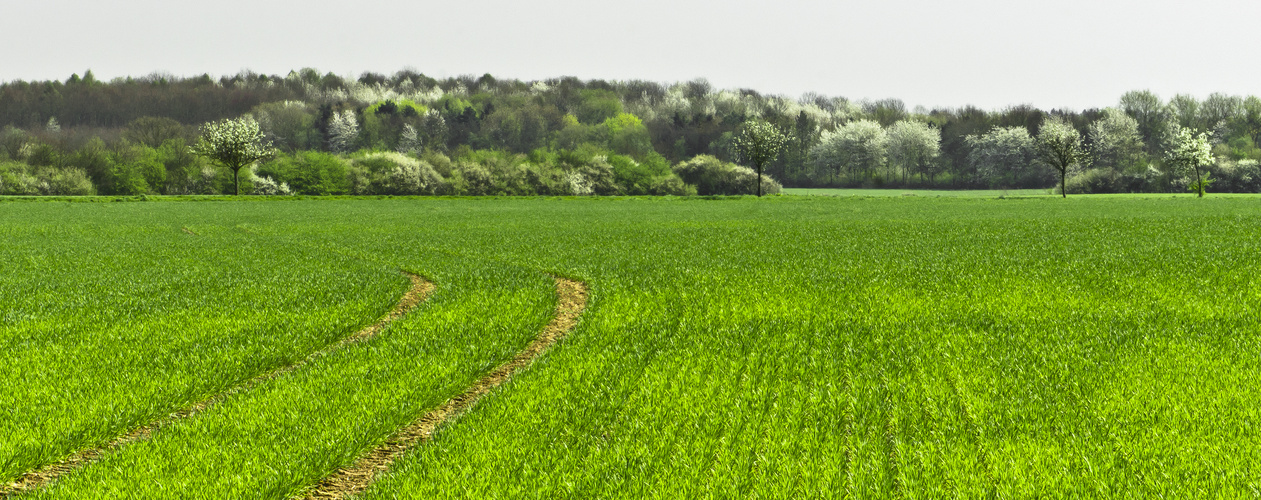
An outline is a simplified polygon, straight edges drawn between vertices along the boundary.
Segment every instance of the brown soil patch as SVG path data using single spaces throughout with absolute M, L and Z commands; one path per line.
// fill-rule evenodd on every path
M 198 234 L 187 227 L 181 227 L 181 230 L 187 234 L 191 235 L 198 236 Z
M 323 480 L 304 496 L 308 499 L 340 499 L 363 493 L 379 475 L 387 471 L 395 461 L 415 445 L 428 441 L 444 423 L 475 405 L 482 397 L 529 365 L 539 356 L 573 329 L 586 306 L 588 291 L 584 283 L 559 277 L 555 278 L 558 297 L 556 315 L 535 340 L 513 358 L 480 379 L 464 391 L 396 433 L 348 468 L 341 469 Z
M 156 421 L 136 429 L 101 446 L 80 451 L 60 461 L 26 473 L 7 485 L 0 484 L 0 498 L 39 488 L 74 470 L 99 460 L 106 455 L 129 444 L 147 439 L 152 433 L 161 428 L 196 415 L 232 395 L 249 389 L 302 367 L 313 360 L 337 350 L 351 343 L 361 341 L 376 335 L 389 323 L 406 314 L 431 295 L 435 289 L 434 284 L 416 275 L 404 272 L 410 278 L 411 286 L 391 311 L 374 323 L 337 342 L 315 352 L 292 364 L 280 367 L 239 384 Z

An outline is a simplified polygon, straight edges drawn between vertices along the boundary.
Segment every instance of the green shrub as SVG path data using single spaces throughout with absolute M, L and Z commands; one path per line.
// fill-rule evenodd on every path
M 469 188 L 473 190 L 475 185 L 485 191 L 476 194 L 491 195 L 530 195 L 535 194 L 527 173 L 529 161 L 529 157 L 523 154 L 518 154 L 500 150 L 475 150 L 466 154 L 461 164 L 465 166 L 469 163 L 478 164 L 489 178 L 485 180 L 479 179 L 475 181 L 473 177 L 482 176 L 482 172 L 465 171 L 465 179 L 469 181 Z
M 107 183 L 113 164 L 113 159 L 105 144 L 100 138 L 95 137 L 67 159 L 66 164 L 71 167 L 83 170 L 102 193 L 110 193 L 110 187 Z
M 50 168 L 37 173 L 37 177 L 41 179 L 41 194 L 60 196 L 83 196 L 96 194 L 96 190 L 84 171 L 76 168 Z
M 1152 169 L 1130 173 L 1117 172 L 1110 169 L 1088 169 L 1066 179 L 1065 187 L 1070 194 L 1132 193 L 1150 191 L 1158 186 L 1160 173 Z
M 333 154 L 315 151 L 302 151 L 289 155 L 280 155 L 258 167 L 256 175 L 270 177 L 278 183 L 286 183 L 296 194 L 311 195 L 338 195 L 352 193 L 352 186 L 347 161 Z
M 673 170 L 684 182 L 695 186 L 698 193 L 702 195 L 728 195 L 755 194 L 757 188 L 753 183 L 758 176 L 752 169 L 721 161 L 711 155 L 699 155 L 689 160 L 676 165 Z M 762 186 L 762 192 L 766 194 L 775 194 L 781 192 L 783 186 L 763 174 L 760 179 Z
M 460 179 L 459 190 L 455 194 L 482 196 L 480 195 L 502 194 L 496 185 L 495 180 L 488 169 L 474 161 L 462 160 L 455 164 Z
M 1220 159 L 1211 169 L 1212 174 L 1218 180 L 1214 186 L 1218 191 L 1231 192 L 1252 193 L 1261 192 L 1261 164 L 1257 160 L 1244 158 L 1240 160 Z
M 0 195 L 34 195 L 39 194 L 39 180 L 29 172 L 29 166 L 22 162 L 10 161 L 2 161 L 0 165 Z
M 369 194 L 411 195 L 434 194 L 444 191 L 445 180 L 427 162 L 396 152 L 372 152 L 353 160 L 354 164 L 364 170 L 370 177 Z
M 656 195 L 690 196 L 698 194 L 697 187 L 685 183 L 677 175 L 671 175 L 654 178 L 649 186 L 647 194 Z
M 608 162 L 613 168 L 615 182 L 619 185 L 621 194 L 634 195 L 685 195 L 696 192 L 694 188 L 689 191 L 686 184 L 671 170 L 667 159 L 655 153 L 647 155 L 642 161 L 636 161 L 630 157 L 619 155 L 609 155 Z
M 150 193 L 150 186 L 145 178 L 143 166 L 133 163 L 114 163 L 108 175 L 107 185 L 111 188 L 106 194 L 129 195 L 137 195 Z
M 0 195 L 49 195 L 66 196 L 91 195 L 97 192 L 84 170 L 70 167 L 65 168 L 50 166 L 33 167 L 20 162 L 4 161 L 0 163 Z
M 574 194 L 569 176 L 553 164 L 542 163 L 538 164 L 531 163 L 526 166 L 525 175 L 526 181 L 532 194 L 554 196 Z
M 177 138 L 164 141 L 158 149 L 159 157 L 166 170 L 166 179 L 161 192 L 169 195 L 178 194 L 193 194 L 192 186 L 196 184 L 203 168 L 209 166 L 203 157 L 192 154 L 183 138 Z
M 430 164 L 438 174 L 444 177 L 450 177 L 454 169 L 454 165 L 451 159 L 447 156 L 441 153 L 432 151 L 427 151 L 419 157 L 423 161 Z

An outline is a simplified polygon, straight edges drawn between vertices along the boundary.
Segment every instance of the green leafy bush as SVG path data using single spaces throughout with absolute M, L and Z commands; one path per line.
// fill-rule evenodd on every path
M 395 152 L 372 152 L 355 159 L 354 164 L 364 170 L 370 177 L 369 194 L 410 195 L 432 195 L 444 190 L 445 180 L 427 163 L 416 158 Z
M 39 193 L 38 184 L 38 180 L 29 172 L 29 168 L 25 163 L 12 161 L 4 161 L 0 163 L 0 195 L 34 195 Z
M 64 196 L 91 195 L 97 192 L 84 170 L 75 168 L 64 168 L 48 166 L 34 167 L 20 162 L 4 161 L 0 163 L 0 195 L 49 195 Z
M 730 163 L 723 162 L 710 155 L 699 155 L 689 160 L 676 165 L 673 170 L 685 183 L 696 186 L 697 192 L 702 195 L 729 195 L 752 194 L 756 193 L 756 187 L 753 183 L 757 176 L 751 169 Z M 762 192 L 768 194 L 781 193 L 782 185 L 763 174 L 760 180 L 762 184 Z
M 312 195 L 335 195 L 348 194 L 352 192 L 347 161 L 332 154 L 315 151 L 303 151 L 288 155 L 281 155 L 259 166 L 256 173 L 261 176 L 271 177 L 275 181 L 288 184 L 295 194 Z
M 695 188 L 688 189 L 687 185 L 671 170 L 667 159 L 655 153 L 648 155 L 641 161 L 637 161 L 627 156 L 619 155 L 609 155 L 608 162 L 613 167 L 614 179 L 619 186 L 622 194 L 633 195 L 682 195 L 695 194 Z

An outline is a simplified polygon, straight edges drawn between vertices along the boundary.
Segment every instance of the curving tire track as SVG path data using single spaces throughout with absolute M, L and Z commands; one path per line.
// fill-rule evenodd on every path
M 452 398 L 437 408 L 424 414 L 406 427 L 397 432 L 349 467 L 340 469 L 301 495 L 307 499 L 340 499 L 349 497 L 363 492 L 400 457 L 416 445 L 429 441 L 443 424 L 472 407 L 484 396 L 530 364 L 550 347 L 568 334 L 577 324 L 579 318 L 586 307 L 588 291 L 585 283 L 555 276 L 558 300 L 555 316 L 533 342 L 511 359 L 476 381 L 462 393 Z
M 316 359 L 350 344 L 375 336 L 388 324 L 408 313 L 431 295 L 435 289 L 434 284 L 415 274 L 402 271 L 411 281 L 411 287 L 399 300 L 393 309 L 380 319 L 349 336 L 310 354 L 297 362 L 274 369 L 200 401 L 188 407 L 136 429 L 100 446 L 81 450 L 62 460 L 26 473 L 7 485 L 0 485 L 0 499 L 24 492 L 40 488 L 75 470 L 99 460 L 110 453 L 132 443 L 144 440 L 161 428 L 196 415 L 234 394 L 253 388 L 264 382 L 293 371 Z M 185 228 L 185 232 L 193 233 Z

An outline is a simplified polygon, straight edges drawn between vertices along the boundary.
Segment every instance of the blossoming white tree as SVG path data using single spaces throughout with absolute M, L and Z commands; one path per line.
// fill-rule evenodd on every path
M 334 112 L 328 124 L 329 141 L 330 149 L 336 152 L 349 152 L 354 146 L 355 140 L 359 137 L 360 129 L 356 116 L 352 110 L 346 110 L 339 113 Z
M 895 123 L 888 130 L 888 158 L 889 162 L 901 168 L 903 181 L 907 181 L 910 175 L 917 172 L 921 174 L 933 174 L 932 164 L 940 153 L 940 130 L 932 127 L 925 123 L 916 121 L 903 120 Z
M 239 195 L 239 183 L 238 174 L 241 169 L 275 154 L 276 150 L 264 141 L 264 135 L 259 125 L 251 115 L 236 119 L 230 119 L 209 123 L 202 127 L 200 140 L 189 149 L 194 154 L 205 157 L 230 169 L 233 173 L 234 193 Z
M 1039 161 L 1054 168 L 1060 174 L 1060 184 L 1062 197 L 1066 198 L 1066 178 L 1069 171 L 1074 168 L 1084 167 L 1089 160 L 1089 156 L 1082 144 L 1080 133 L 1067 121 L 1059 117 L 1052 117 L 1044 122 L 1034 143 L 1036 155 Z
M 1010 182 L 1019 182 L 1027 176 L 1027 166 L 1033 161 L 1034 140 L 1024 126 L 997 127 L 981 135 L 969 135 L 964 139 L 970 150 L 968 156 L 969 162 L 981 179 L 990 184 Z
M 831 173 L 835 179 L 844 167 L 852 173 L 862 173 L 865 177 L 869 176 L 884 164 L 887 158 L 888 135 L 878 122 L 870 120 L 858 120 L 849 122 L 833 131 L 823 133 L 818 144 L 810 151 L 810 157 L 820 173 Z
M 419 151 L 422 147 L 418 132 L 411 124 L 405 124 L 398 143 L 397 151 L 403 153 L 413 153 Z
M 788 141 L 788 137 L 775 126 L 767 122 L 759 120 L 745 125 L 744 130 L 731 141 L 740 158 L 753 164 L 757 174 L 755 179 L 757 196 L 761 197 L 762 193 L 761 187 L 763 166 L 775 159 Z
M 1179 128 L 1174 135 L 1170 149 L 1166 153 L 1166 158 L 1170 165 L 1184 173 L 1194 170 L 1196 179 L 1187 189 L 1197 191 L 1199 197 L 1203 198 L 1205 189 L 1212 181 L 1207 176 L 1203 169 L 1213 162 L 1212 150 L 1208 135 L 1202 132 L 1197 135 L 1193 135 L 1191 130 L 1186 128 Z
M 1121 171 L 1138 164 L 1144 146 L 1139 131 L 1139 122 L 1124 112 L 1115 108 L 1106 108 L 1101 118 L 1089 125 L 1089 134 L 1092 143 L 1091 150 L 1095 155 L 1095 167 L 1105 167 Z

